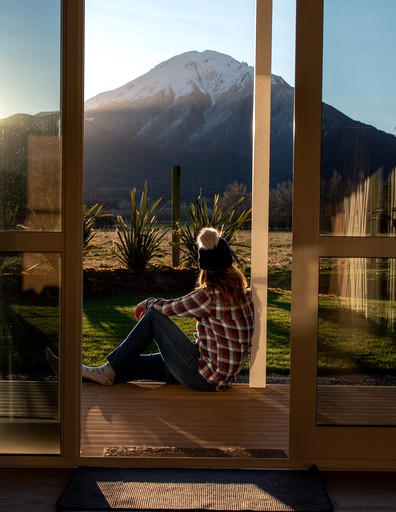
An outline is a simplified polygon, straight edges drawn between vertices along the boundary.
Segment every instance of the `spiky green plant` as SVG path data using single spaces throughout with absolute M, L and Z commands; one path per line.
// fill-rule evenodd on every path
M 223 210 L 219 205 L 219 195 L 214 195 L 214 203 L 211 210 L 201 192 L 196 200 L 188 205 L 185 204 L 188 220 L 186 224 L 178 226 L 178 234 L 180 238 L 180 249 L 183 254 L 186 265 L 191 266 L 197 266 L 197 247 L 196 243 L 197 237 L 202 228 L 207 227 L 212 227 L 216 228 L 224 239 L 231 245 L 234 250 L 234 256 L 237 261 L 238 257 L 235 248 L 247 246 L 236 241 L 237 235 L 242 226 L 251 221 L 251 208 L 247 208 L 237 214 L 235 207 L 244 201 L 246 197 L 240 197 L 234 204 Z
M 98 231 L 95 226 L 96 222 L 99 218 L 108 217 L 113 216 L 110 214 L 102 213 L 103 203 L 101 206 L 97 203 L 88 208 L 84 204 L 83 211 L 83 251 L 86 255 L 92 249 L 94 245 L 92 241 Z
M 141 196 L 139 205 L 136 200 L 136 188 L 131 189 L 131 218 L 130 223 L 126 222 L 120 215 L 117 219 L 117 234 L 119 242 L 115 242 L 119 252 L 118 256 L 122 264 L 129 269 L 144 269 L 152 259 L 156 257 L 159 258 L 163 257 L 163 247 L 160 246 L 162 240 L 170 228 L 168 227 L 158 228 L 158 216 L 161 211 L 159 206 L 163 198 L 160 198 L 148 207 L 148 190 L 147 183 L 145 183 Z

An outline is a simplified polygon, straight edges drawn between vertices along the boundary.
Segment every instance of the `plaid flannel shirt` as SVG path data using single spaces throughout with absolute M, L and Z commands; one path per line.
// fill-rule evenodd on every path
M 198 369 L 201 375 L 218 391 L 223 391 L 229 388 L 241 370 L 250 350 L 254 324 L 254 310 L 250 292 L 247 292 L 247 302 L 244 307 L 224 305 L 216 294 L 211 294 L 203 289 L 195 289 L 194 291 L 180 298 L 167 300 L 159 298 L 151 298 L 147 300 L 147 309 L 152 308 L 167 316 L 175 316 L 192 317 L 197 320 L 196 331 L 194 335 L 199 351 Z

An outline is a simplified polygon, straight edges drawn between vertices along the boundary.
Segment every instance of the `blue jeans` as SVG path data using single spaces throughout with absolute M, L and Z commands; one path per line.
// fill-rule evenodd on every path
M 183 384 L 188 387 L 200 391 L 214 391 L 213 387 L 201 375 L 198 370 L 198 364 L 199 352 L 196 344 L 168 317 L 154 310 L 149 310 L 137 324 L 124 341 L 112 353 L 107 356 L 108 361 L 116 373 L 115 382 L 126 382 L 136 380 L 152 380 L 175 384 Z M 142 354 L 154 339 L 160 352 L 153 354 Z

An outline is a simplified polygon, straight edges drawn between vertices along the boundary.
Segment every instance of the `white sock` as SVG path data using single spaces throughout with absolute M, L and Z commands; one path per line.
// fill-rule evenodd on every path
M 82 365 L 82 376 L 87 379 L 98 383 L 102 385 L 111 385 L 114 383 L 115 373 L 110 364 L 111 363 L 107 363 L 102 366 L 89 367 L 89 366 Z

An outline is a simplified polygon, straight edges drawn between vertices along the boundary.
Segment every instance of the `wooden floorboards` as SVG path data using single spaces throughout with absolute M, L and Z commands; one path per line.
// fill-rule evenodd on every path
M 192 391 L 182 386 L 155 384 L 121 384 L 110 387 L 103 387 L 90 383 L 84 383 L 82 393 L 82 423 L 81 456 L 102 456 L 105 448 L 117 446 L 190 448 L 205 450 L 224 447 L 241 447 L 254 450 L 262 450 L 268 457 L 281 455 L 286 456 L 288 447 L 288 415 L 289 387 L 282 385 L 273 385 L 263 389 L 253 389 L 241 384 L 224 393 L 201 393 Z
M 164 447 L 206 449 L 225 447 L 241 447 L 253 450 L 261 450 L 264 457 L 287 457 L 288 447 L 289 412 L 289 385 L 271 384 L 264 389 L 254 389 L 245 384 L 238 384 L 225 393 L 201 393 L 192 391 L 182 386 L 173 385 L 132 383 L 103 387 L 90 383 L 84 383 L 82 391 L 82 424 L 81 455 L 86 456 L 101 456 L 105 453 L 117 454 L 116 446 L 137 447 Z M 352 386 L 320 385 L 317 391 L 317 420 L 319 425 L 396 426 L 396 388 L 392 386 Z

